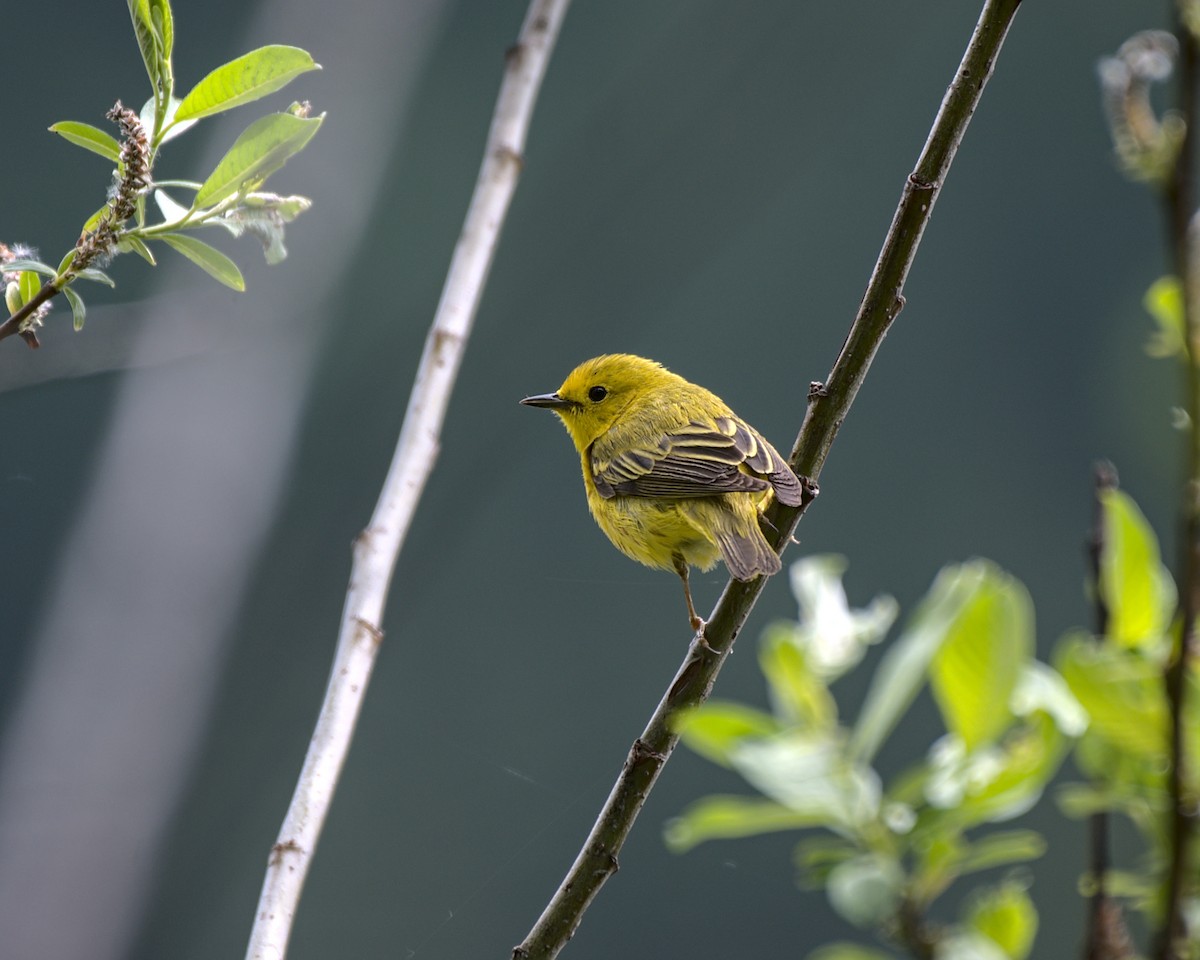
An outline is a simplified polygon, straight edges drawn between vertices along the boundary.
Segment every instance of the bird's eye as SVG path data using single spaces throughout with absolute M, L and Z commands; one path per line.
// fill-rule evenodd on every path
M 603 386 L 592 386 L 588 392 L 588 396 L 590 400 L 597 403 L 604 400 L 608 393 L 607 389 Z

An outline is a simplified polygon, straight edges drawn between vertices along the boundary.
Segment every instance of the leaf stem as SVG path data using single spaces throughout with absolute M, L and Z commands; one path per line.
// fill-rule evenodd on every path
M 816 481 L 835 437 L 890 326 L 903 305 L 902 289 L 935 201 L 993 67 L 1020 0 L 987 0 L 913 172 L 909 176 L 864 296 L 845 343 L 825 384 L 812 384 L 809 405 L 789 462 L 806 478 L 804 499 L 798 508 L 773 504 L 766 517 L 776 532 L 775 547 L 782 550 L 817 491 Z M 765 577 L 745 583 L 730 579 L 706 626 L 695 637 L 684 660 L 640 737 L 635 741 L 604 806 L 569 871 L 526 938 L 512 951 L 514 960 L 554 958 L 574 934 L 586 910 L 605 881 L 616 871 L 619 852 L 658 776 L 679 740 L 669 724 L 673 713 L 706 700 L 718 673 L 765 583 Z

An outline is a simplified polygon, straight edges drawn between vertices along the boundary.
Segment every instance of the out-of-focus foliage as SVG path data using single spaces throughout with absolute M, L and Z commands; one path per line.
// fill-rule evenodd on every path
M 1146 292 L 1143 303 L 1155 322 L 1157 327 L 1145 347 L 1149 355 L 1160 358 L 1174 356 L 1182 358 L 1186 357 L 1185 348 L 1183 293 L 1178 277 L 1166 276 L 1156 280 Z
M 1121 168 L 1131 179 L 1159 184 L 1164 183 L 1172 171 L 1185 131 L 1185 122 L 1179 112 L 1167 111 L 1160 116 L 1151 103 L 1151 86 L 1171 77 L 1178 54 L 1178 42 L 1170 32 L 1149 29 L 1136 34 L 1123 44 L 1114 56 L 1101 59 L 1099 70 L 1104 105 L 1116 156 Z
M 1023 877 L 1009 876 L 972 892 L 957 922 L 936 926 L 926 916 L 930 907 L 952 884 L 969 874 L 1035 859 L 1045 851 L 1043 837 L 1028 829 L 994 829 L 1036 805 L 1070 749 L 1087 782 L 1065 784 L 1058 793 L 1060 807 L 1071 817 L 1110 811 L 1127 815 L 1144 838 L 1145 853 L 1134 867 L 1110 871 L 1105 888 L 1158 921 L 1168 849 L 1169 708 L 1163 681 L 1176 601 L 1175 585 L 1163 565 L 1155 533 L 1132 499 L 1115 488 L 1100 491 L 1102 542 L 1095 599 L 1106 611 L 1104 636 L 1076 628 L 1057 641 L 1052 666 L 1034 659 L 1034 621 L 1031 600 L 1018 580 L 980 559 L 944 569 L 879 663 L 857 722 L 842 722 L 830 684 L 886 633 L 896 612 L 891 599 L 878 599 L 865 611 L 850 610 L 841 585 L 842 561 L 820 556 L 796 563 L 791 578 L 801 611 L 797 622 L 774 624 L 763 635 L 760 657 L 773 708 L 771 713 L 735 703 L 710 703 L 676 719 L 684 744 L 740 773 L 762 797 L 706 797 L 667 824 L 666 842 L 680 853 L 706 840 L 805 827 L 825 831 L 803 838 L 794 850 L 803 883 L 824 888 L 836 913 L 910 951 L 945 958 L 1026 958 L 1032 949 L 1039 921 Z M 947 732 L 891 783 L 884 785 L 872 761 L 927 681 Z M 810 960 L 865 960 L 888 955 L 841 942 L 811 953 Z M 1200 674 L 1190 672 L 1184 728 L 1200 730 Z M 1193 881 L 1185 915 L 1200 916 L 1200 892 Z M 1188 777 L 1200 768 L 1200 749 L 1190 737 Z M 1183 796 L 1195 796 L 1200 783 L 1184 782 Z
M 1040 797 L 1075 739 L 1087 729 L 1087 714 L 1058 671 L 1034 659 L 1033 606 L 1022 584 L 992 564 L 979 560 L 944 568 L 876 669 L 865 706 L 856 722 L 842 722 L 830 684 L 859 662 L 866 647 L 882 640 L 897 612 L 891 598 L 878 598 L 864 610 L 850 609 L 841 582 L 843 560 L 812 556 L 792 566 L 792 585 L 801 609 L 797 622 L 771 625 L 762 638 L 759 661 L 769 688 L 772 712 L 727 702 L 711 702 L 675 719 L 684 744 L 739 773 L 761 796 L 703 798 L 666 825 L 666 842 L 679 853 L 705 841 L 795 828 L 821 828 L 794 848 L 802 882 L 824 888 L 835 911 L 855 925 L 874 930 L 904 947 L 936 944 L 938 957 L 1026 958 L 1037 929 L 1037 913 L 1022 884 L 1011 878 L 977 889 L 957 922 L 935 929 L 923 919 L 929 907 L 952 883 L 969 874 L 1032 860 L 1042 855 L 1046 844 L 1033 830 L 993 828 L 1027 811 Z M 887 785 L 871 762 L 927 681 L 947 731 Z M 850 944 L 833 944 L 810 955 L 815 960 L 865 960 L 889 955 Z
M 1093 720 L 1076 747 L 1075 761 L 1087 782 L 1066 784 L 1058 792 L 1059 805 L 1068 816 L 1080 817 L 1103 811 L 1123 814 L 1136 826 L 1146 850 L 1136 864 L 1108 874 L 1107 888 L 1147 914 L 1152 925 L 1160 920 L 1163 875 L 1167 862 L 1171 802 L 1168 790 L 1170 709 L 1162 678 L 1180 623 L 1171 619 L 1175 606 L 1175 585 L 1161 563 L 1157 537 L 1132 499 L 1115 489 L 1102 494 L 1104 548 L 1101 560 L 1100 598 L 1109 613 L 1103 637 L 1077 630 L 1062 638 L 1055 651 L 1054 662 Z M 1186 731 L 1200 730 L 1200 677 L 1193 666 L 1188 675 L 1183 724 Z M 1196 796 L 1195 772 L 1200 768 L 1200 746 L 1195 736 L 1187 737 L 1188 763 L 1183 766 L 1183 796 Z M 1200 892 L 1193 878 L 1187 892 L 1186 918 L 1200 917 Z M 1200 928 L 1193 926 L 1188 935 L 1194 944 L 1200 936 Z

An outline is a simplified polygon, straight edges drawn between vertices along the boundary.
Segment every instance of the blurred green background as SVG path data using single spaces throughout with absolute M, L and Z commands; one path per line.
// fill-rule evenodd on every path
M 234 295 L 165 251 L 155 272 L 133 257 L 113 264 L 118 290 L 94 292 L 86 330 L 75 336 L 60 305 L 37 354 L 10 340 L 0 350 L 0 913 L 4 958 L 207 958 L 242 954 L 265 863 L 299 767 L 329 667 L 354 536 L 370 516 L 477 169 L 504 59 L 525 11 L 523 2 L 176 0 L 176 75 L 184 90 L 216 64 L 267 42 L 303 45 L 324 65 L 267 103 L 276 109 L 301 96 L 329 115 L 319 137 L 272 182 L 315 203 L 289 231 L 290 259 L 268 271 L 254 243 L 220 244 L 245 266 L 249 292 Z M 961 0 L 839 3 L 581 0 L 569 11 L 533 123 L 523 176 L 445 426 L 441 456 L 397 569 L 381 658 L 294 933 L 291 957 L 508 957 L 561 878 L 688 642 L 677 581 L 623 559 L 591 524 L 568 437 L 549 416 L 517 406 L 522 395 L 553 390 L 576 361 L 607 350 L 641 353 L 714 390 L 784 450 L 800 425 L 809 381 L 825 377 L 847 330 L 897 199 L 979 11 Z M 838 439 L 794 551 L 844 553 L 852 604 L 888 591 L 909 611 L 944 563 L 986 555 L 1026 582 L 1037 606 L 1040 650 L 1091 615 L 1082 589 L 1093 461 L 1108 456 L 1171 550 L 1178 457 L 1168 415 L 1179 389 L 1172 366 L 1146 358 L 1142 291 L 1166 269 L 1155 198 L 1117 174 L 1100 111 L 1094 64 L 1136 30 L 1167 25 L 1168 3 L 1024 3 L 943 193 L 906 291 L 907 301 Z M 818 894 L 796 890 L 789 834 L 703 846 L 680 858 L 664 851 L 661 824 L 702 793 L 747 792 L 731 775 L 680 750 L 650 800 L 611 880 L 565 955 L 795 959 L 830 938 L 854 935 Z M 137 105 L 149 94 L 124 3 L 110 0 L 54 12 L 12 11 L 0 239 L 35 244 L 56 263 L 106 188 L 104 163 L 45 132 L 56 119 L 101 120 L 115 98 Z M 1023 821 L 1048 833 L 1052 850 L 1033 872 L 1044 924 L 1034 956 L 1060 957 L 1080 943 L 1083 829 L 1046 804 Z M 753 646 L 764 623 L 795 614 L 785 576 L 772 581 L 718 683 L 719 696 L 764 702 Z M 256 104 L 170 145 L 161 173 L 196 177 L 262 109 Z M 915 761 L 940 730 L 924 703 L 885 749 L 885 772 Z M 724 583 L 720 570 L 693 581 L 704 612 Z M 870 670 L 860 670 L 842 692 L 852 717 Z

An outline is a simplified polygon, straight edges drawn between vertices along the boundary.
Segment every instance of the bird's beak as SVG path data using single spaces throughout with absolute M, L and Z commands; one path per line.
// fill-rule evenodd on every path
M 520 401 L 521 404 L 535 407 L 547 408 L 557 410 L 568 408 L 574 405 L 573 401 L 568 400 L 561 397 L 556 393 L 530 396 L 525 398 Z

